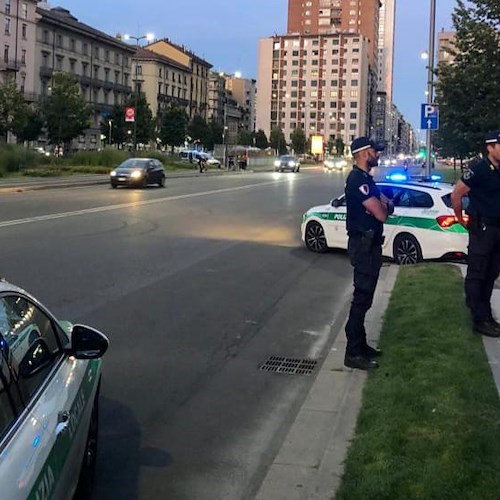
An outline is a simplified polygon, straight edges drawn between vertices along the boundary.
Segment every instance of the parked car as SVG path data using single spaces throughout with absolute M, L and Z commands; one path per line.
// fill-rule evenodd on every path
M 341 157 L 336 157 L 330 156 L 325 159 L 323 163 L 325 171 L 342 171 L 345 166 L 346 168 L 347 164 L 347 163 L 345 159 Z
M 75 492 L 82 496 L 89 497 L 95 468 L 98 432 L 98 406 L 101 375 L 101 358 L 108 348 L 108 340 L 105 335 L 90 327 L 57 320 L 38 300 L 21 289 L 2 280 L 0 287 L 0 497 L 11 500 L 24 500 L 28 498 L 73 498 Z
M 427 259 L 435 259 L 445 257 L 459 258 L 465 256 L 467 250 L 468 236 L 467 231 L 458 221 L 451 207 L 451 198 L 452 186 L 448 184 L 427 182 L 386 182 L 376 183 L 381 192 L 395 204 L 394 213 L 388 218 L 384 226 L 385 241 L 382 249 L 384 256 L 393 258 L 398 264 L 412 264 Z M 342 194 L 326 205 L 322 205 L 311 208 L 304 214 L 301 227 L 302 239 L 309 250 L 321 253 L 330 248 L 347 249 L 346 214 L 345 196 Z
M 166 176 L 164 168 L 161 162 L 157 159 L 143 158 L 129 158 L 123 162 L 115 169 L 110 174 L 110 179 L 111 187 L 115 188 L 119 186 L 135 186 L 144 188 L 151 184 L 157 184 L 161 187 L 165 187 L 166 181 Z
M 300 164 L 299 160 L 295 157 L 291 155 L 283 155 L 278 158 L 274 163 L 274 168 L 276 172 L 281 172 L 285 171 L 298 172 L 300 171 Z

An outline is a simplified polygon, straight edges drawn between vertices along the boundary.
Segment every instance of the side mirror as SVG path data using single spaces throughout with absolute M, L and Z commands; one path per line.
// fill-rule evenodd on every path
M 342 206 L 341 205 L 341 201 L 338 199 L 335 199 L 331 200 L 331 206 L 336 207 Z
M 43 371 L 47 366 L 51 364 L 53 358 L 48 346 L 43 338 L 36 338 L 26 352 L 19 365 L 19 374 L 24 378 L 29 378 Z
M 109 340 L 104 334 L 93 328 L 79 324 L 73 326 L 71 333 L 71 346 L 67 351 L 68 354 L 73 356 L 78 359 L 96 359 L 102 357 L 108 349 L 109 344 Z

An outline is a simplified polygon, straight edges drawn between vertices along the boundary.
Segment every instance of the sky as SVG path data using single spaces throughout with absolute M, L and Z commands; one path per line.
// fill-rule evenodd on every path
M 258 39 L 286 32 L 288 0 L 67 0 L 48 0 L 51 7 L 61 6 L 69 10 L 80 21 L 112 35 L 119 33 L 139 36 L 153 32 L 156 38 L 167 38 L 186 47 L 212 64 L 215 70 L 230 73 L 241 72 L 244 77 L 257 78 L 257 61 Z M 428 48 L 430 0 L 396 0 L 396 25 L 393 100 L 405 118 L 417 129 L 419 125 L 420 104 L 427 101 L 425 95 L 427 75 L 426 64 L 419 55 Z M 442 29 L 448 30 L 452 28 L 451 14 L 456 4 L 456 0 L 436 0 L 436 32 Z

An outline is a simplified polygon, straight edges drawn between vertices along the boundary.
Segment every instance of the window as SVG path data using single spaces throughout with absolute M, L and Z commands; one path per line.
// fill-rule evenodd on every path
M 9 62 L 9 47 L 10 46 L 6 45 L 4 47 L 4 62 L 7 63 Z
M 137 65 L 136 68 L 136 74 L 138 75 L 142 75 L 142 65 Z
M 98 46 L 94 46 L 93 50 L 93 54 L 96 59 L 99 59 L 100 55 L 100 51 Z
M 5 15 L 10 15 L 11 5 L 11 4 L 10 0 L 5 0 L 5 2 L 4 11 Z
M 0 353 L 0 437 L 3 436 L 10 427 L 15 422 L 15 415 L 23 409 L 16 389 L 14 386 L 14 378 L 10 369 L 9 369 L 7 361 L 2 353 Z
M 23 2 L 21 7 L 22 9 L 21 13 L 21 17 L 24 19 L 28 19 L 28 4 L 25 2 Z
M 56 70 L 61 71 L 63 68 L 63 56 L 58 55 L 56 59 Z
M 74 59 L 70 59 L 70 72 L 73 73 L 75 72 L 75 66 L 76 60 Z
M 49 373 L 56 363 L 61 353 L 60 339 L 50 318 L 33 304 L 23 297 L 16 295 L 11 295 L 0 298 L 0 332 L 8 347 L 12 368 L 18 381 L 21 396 L 26 403 L 46 379 Z M 38 370 L 33 374 L 34 369 Z
M 21 34 L 23 40 L 26 40 L 27 38 L 27 24 L 23 23 L 22 25 Z
M 57 47 L 62 48 L 63 46 L 63 36 L 61 35 L 57 35 Z
M 22 49 L 21 52 L 21 63 L 22 65 L 26 65 L 26 49 Z
M 49 41 L 49 34 L 48 30 L 44 30 L 42 36 L 42 40 L 44 43 L 48 43 Z
M 83 55 L 87 56 L 88 54 L 88 45 L 85 41 L 82 46 L 82 51 Z
M 5 34 L 9 35 L 10 33 L 10 26 L 11 22 L 10 18 L 8 18 L 6 17 L 4 21 L 4 30 Z
M 70 50 L 73 52 L 77 51 L 76 50 L 76 43 L 75 39 L 71 38 L 73 39 L 70 39 Z

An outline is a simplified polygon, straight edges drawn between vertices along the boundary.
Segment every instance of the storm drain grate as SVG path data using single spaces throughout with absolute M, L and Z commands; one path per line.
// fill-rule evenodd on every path
M 317 362 L 316 360 L 291 358 L 279 356 L 272 356 L 258 368 L 261 370 L 280 373 L 300 375 L 310 375 L 316 366 Z

